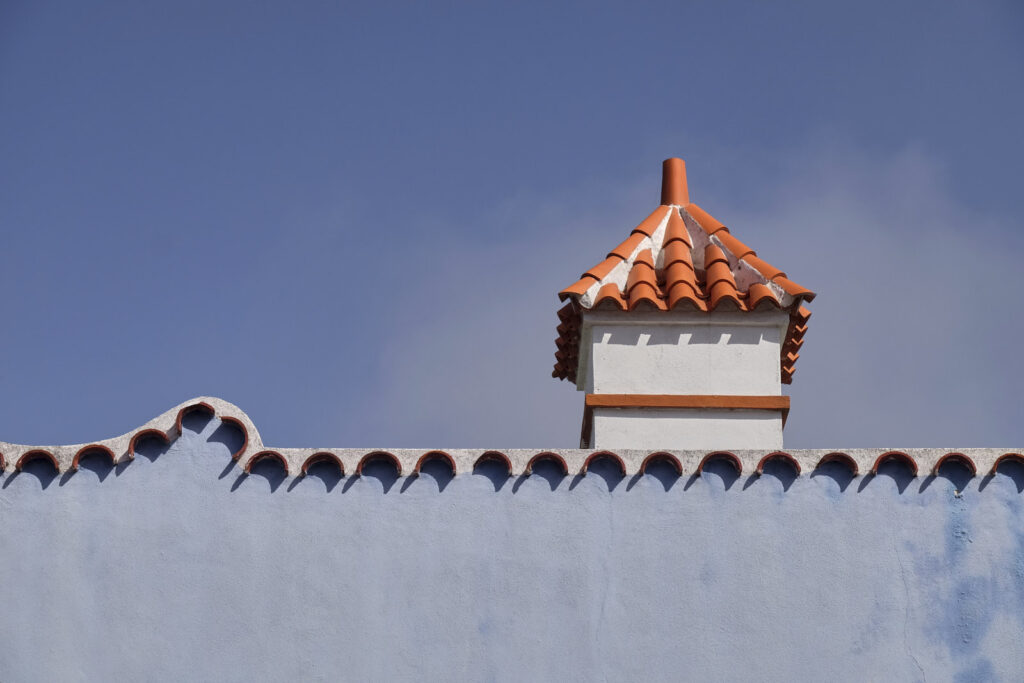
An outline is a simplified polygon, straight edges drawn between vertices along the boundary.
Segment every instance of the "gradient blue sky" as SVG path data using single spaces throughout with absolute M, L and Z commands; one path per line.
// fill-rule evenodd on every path
M 120 434 L 196 394 L 213 394 L 239 404 L 274 446 L 568 447 L 577 443 L 583 395 L 550 377 L 558 290 L 603 257 L 658 202 L 660 161 L 670 155 L 687 159 L 691 196 L 771 262 L 820 295 L 793 386 L 787 447 L 922 446 L 1019 446 L 1022 442 L 1024 298 L 1020 292 L 1024 204 L 1024 6 L 1015 2 L 687 3 L 566 4 L 61 2 L 0 1 L 0 311 L 0 440 L 35 443 L 81 442 Z

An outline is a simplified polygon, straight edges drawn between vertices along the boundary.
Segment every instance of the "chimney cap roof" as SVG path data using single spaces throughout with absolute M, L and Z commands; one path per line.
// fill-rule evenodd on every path
M 727 227 L 689 199 L 685 162 L 675 157 L 663 161 L 661 204 L 635 228 L 624 242 L 610 252 L 604 260 L 559 294 L 560 299 L 571 301 L 561 310 L 554 377 L 575 381 L 579 350 L 581 313 L 590 309 L 666 311 L 672 310 L 745 312 L 774 309 L 790 312 L 790 323 L 781 353 L 782 382 L 790 383 L 810 312 L 801 303 L 814 299 L 815 293 L 788 279 L 786 273 L 758 257 L 756 252 L 734 236 Z M 644 267 L 656 263 L 655 272 L 633 273 L 634 265 Z

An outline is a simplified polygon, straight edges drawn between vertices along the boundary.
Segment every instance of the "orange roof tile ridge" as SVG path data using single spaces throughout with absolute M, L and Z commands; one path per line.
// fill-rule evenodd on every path
M 694 203 L 690 203 L 684 209 L 704 231 L 706 234 L 711 235 L 721 230 L 728 230 L 725 225 L 713 217 L 698 205 Z
M 640 306 L 651 306 L 660 310 L 732 311 L 783 310 L 790 314 L 786 335 L 787 346 L 781 359 L 783 383 L 790 383 L 796 357 L 788 355 L 800 347 L 798 342 L 806 331 L 806 309 L 799 305 L 814 298 L 815 293 L 790 280 L 787 274 L 759 257 L 756 251 L 738 238 L 722 223 L 689 199 L 684 162 L 676 157 L 663 161 L 662 204 L 644 219 L 606 259 L 582 275 L 578 281 L 559 293 L 560 300 L 571 300 L 575 324 L 563 331 L 560 323 L 554 377 L 575 381 L 579 355 L 580 323 L 585 310 L 598 308 L 631 311 Z M 649 269 L 653 260 L 653 274 Z
M 660 254 L 660 243 L 663 239 L 665 228 L 673 208 L 668 206 L 663 206 L 664 213 L 649 237 L 642 232 L 634 231 L 629 239 L 640 238 L 631 252 L 615 265 L 601 279 L 591 283 L 583 294 L 579 296 L 580 305 L 587 309 L 599 304 L 599 300 L 607 298 L 608 290 L 604 288 L 609 284 L 615 284 L 620 293 L 624 293 L 630 272 L 636 259 L 642 253 L 651 250 L 653 263 L 657 263 L 657 259 Z M 647 220 L 651 219 L 650 215 Z
M 810 302 L 815 297 L 815 293 L 788 279 L 786 273 L 758 257 L 755 251 L 733 236 L 726 227 L 722 226 L 707 236 L 709 242 L 724 251 L 737 277 L 737 285 L 740 290 L 748 290 L 750 285 L 756 283 L 766 285 L 784 307 L 789 307 L 798 296 Z M 752 282 L 746 275 L 746 269 L 758 279 Z M 695 204 L 690 205 L 700 210 Z

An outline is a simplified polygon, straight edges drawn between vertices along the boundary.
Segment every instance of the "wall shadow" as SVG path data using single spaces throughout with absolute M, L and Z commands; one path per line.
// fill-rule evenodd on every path
M 97 476 L 101 483 L 115 470 L 115 466 L 110 457 L 106 452 L 98 449 L 92 449 L 81 454 L 78 461 L 79 469 L 92 472 Z M 77 472 L 73 469 L 68 469 L 61 477 L 59 485 L 64 486 Z
M 141 456 L 152 462 L 169 451 L 172 444 L 154 433 L 143 434 L 136 442 L 134 450 L 136 457 Z
M 705 344 L 716 345 L 720 343 L 725 331 L 708 327 L 698 327 L 691 332 L 687 343 L 693 345 Z
M 799 475 L 795 467 L 783 457 L 777 457 L 769 460 L 763 464 L 761 474 L 756 473 L 750 476 L 744 484 L 743 490 L 750 488 L 755 482 L 766 476 L 776 478 L 782 485 L 783 491 L 788 491 Z
M 739 478 L 740 474 L 729 460 L 723 457 L 715 457 L 705 463 L 699 476 L 703 478 L 707 478 L 712 480 L 717 479 L 721 481 L 725 490 L 729 490 Z
M 478 462 L 473 470 L 473 475 L 479 475 L 488 479 L 491 483 L 495 492 L 500 491 L 511 477 L 511 475 L 506 464 L 495 459 L 489 459 Z
M 535 476 L 547 482 L 551 491 L 555 490 L 566 476 L 557 462 L 544 459 L 534 463 L 531 474 L 524 474 L 518 477 L 512 488 L 513 493 L 517 492 L 524 482 L 531 476 Z
M 296 477 L 294 482 L 288 488 L 289 491 L 293 489 L 300 483 L 304 481 L 313 479 L 318 480 L 324 485 L 327 492 L 331 492 L 341 481 L 344 478 L 340 468 L 336 463 L 330 460 L 320 460 L 311 464 L 307 470 L 305 476 L 300 477 Z
M 763 331 L 759 328 L 753 327 L 740 327 L 730 331 L 729 338 L 727 342 L 728 345 L 756 345 L 761 343 Z
M 224 479 L 233 472 L 238 464 L 236 460 L 230 459 L 218 477 L 218 479 Z
M 597 457 L 587 467 L 587 471 L 584 477 L 596 476 L 602 479 L 606 485 L 609 492 L 611 492 L 625 479 L 625 475 L 617 461 L 611 457 Z M 570 486 L 570 490 L 575 487 L 575 480 Z
M 937 479 L 944 479 L 951 483 L 956 492 L 963 492 L 975 476 L 966 465 L 956 460 L 951 459 L 943 463 L 939 469 L 938 473 L 930 474 L 924 478 L 919 488 L 919 492 L 923 492 Z
M 42 489 L 46 489 L 58 477 L 58 471 L 51 461 L 47 458 L 35 458 L 25 463 L 20 471 L 16 470 L 10 473 L 4 481 L 3 488 L 7 488 L 15 479 L 21 476 L 25 476 L 37 479 Z
M 221 421 L 207 440 L 208 442 L 222 444 L 226 446 L 231 454 L 238 453 L 245 443 L 245 435 L 241 428 L 234 424 Z
M 282 465 L 276 458 L 266 457 L 252 464 L 248 473 L 244 472 L 237 477 L 235 482 L 230 489 L 233 491 L 237 490 L 249 477 L 265 479 L 270 487 L 270 491 L 273 492 L 277 490 L 287 477 L 287 473 Z
M 182 416 L 181 423 L 182 431 L 189 431 L 199 434 L 216 418 L 212 412 L 201 407 L 198 407 L 187 412 Z
M 863 491 L 871 482 L 880 477 L 888 477 L 894 481 L 900 494 L 904 493 L 912 481 L 916 478 L 914 473 L 908 464 L 896 458 L 890 458 L 882 463 L 874 474 L 869 473 L 864 478 L 858 488 L 858 492 Z
M 669 491 L 682 477 L 672 464 L 666 460 L 658 459 L 648 462 L 644 472 L 640 472 L 631 477 L 626 487 L 627 492 L 631 490 L 642 480 L 646 477 L 648 477 L 659 483 L 665 492 Z
M 437 484 L 438 492 L 442 492 L 450 483 L 454 477 L 454 473 L 448 463 L 441 458 L 434 458 L 426 461 L 422 464 L 418 475 L 408 477 L 400 490 L 402 492 L 406 491 L 416 480 L 424 479 L 424 474 L 426 479 L 431 479 Z
M 660 327 L 656 327 L 651 330 L 647 345 L 670 345 L 675 346 L 680 345 L 682 334 L 682 330 Z
M 607 333 L 609 344 L 634 346 L 639 343 L 640 331 L 636 329 L 632 329 L 624 327 L 614 327 L 611 332 Z
M 823 477 L 831 479 L 837 484 L 841 492 L 845 492 L 846 489 L 856 476 L 847 464 L 836 461 L 830 461 L 818 465 L 810 474 L 811 478 L 818 477 Z
M 1014 460 L 1008 459 L 999 465 L 997 472 L 988 474 L 984 477 L 979 485 L 979 490 L 983 490 L 992 481 L 997 478 L 1005 478 L 1012 482 L 1018 493 L 1024 492 L 1024 463 Z
M 346 493 L 356 482 L 361 477 L 365 477 L 377 479 L 382 484 L 384 493 L 388 493 L 398 480 L 399 476 L 398 471 L 393 462 L 386 458 L 375 458 L 365 463 L 362 468 L 359 476 L 352 477 L 347 480 L 341 491 Z

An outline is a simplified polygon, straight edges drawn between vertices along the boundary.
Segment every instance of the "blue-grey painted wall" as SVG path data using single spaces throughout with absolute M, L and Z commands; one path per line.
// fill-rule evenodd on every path
M 55 476 L 43 461 L 6 476 L 0 486 L 0 637 L 0 681 L 151 680 L 466 680 L 470 681 L 711 680 L 948 681 L 1021 680 L 1024 670 L 1024 474 L 1012 468 L 984 482 L 950 477 L 909 479 L 900 469 L 851 480 L 840 467 L 794 478 L 781 469 L 758 478 L 733 478 L 727 469 L 677 479 L 667 471 L 622 480 L 598 463 L 587 476 L 562 478 L 539 466 L 532 476 L 503 482 L 495 471 L 449 477 L 434 470 L 414 479 L 389 477 L 384 464 L 360 478 L 338 478 L 326 465 L 304 479 L 282 479 L 270 461 L 243 477 L 229 459 L 234 435 L 205 418 L 187 420 L 184 435 L 169 448 L 148 444 L 132 464 L 114 469 L 89 459 L 78 473 Z

